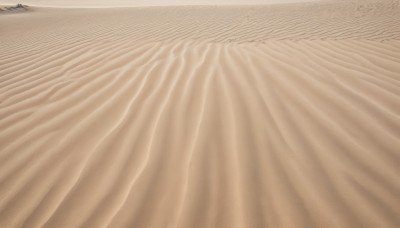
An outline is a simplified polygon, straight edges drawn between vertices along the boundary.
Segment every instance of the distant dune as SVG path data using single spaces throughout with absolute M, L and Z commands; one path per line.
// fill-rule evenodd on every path
M 65 227 L 206 228 L 323 227 L 354 228 L 363 227 L 400 228 L 400 8 L 398 0 L 355 0 L 351 1 L 326 1 L 258 6 L 184 6 L 100 9 L 70 9 L 35 7 L 23 14 L 0 14 L 0 227 L 12 228 L 23 227 Z

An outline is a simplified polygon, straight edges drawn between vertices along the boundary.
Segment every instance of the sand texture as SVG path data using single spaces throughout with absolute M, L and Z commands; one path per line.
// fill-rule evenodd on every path
M 32 7 L 26 12 L 0 15 L 0 228 L 28 227 L 73 228 L 122 227 L 145 228 L 301 228 L 360 228 L 400 228 L 400 7 L 398 1 L 382 0 L 339 1 L 262 6 L 200 6 L 99 9 L 64 9 Z

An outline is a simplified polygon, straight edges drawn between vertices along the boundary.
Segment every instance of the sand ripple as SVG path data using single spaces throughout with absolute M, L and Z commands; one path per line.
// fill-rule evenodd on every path
M 120 9 L 122 24 L 112 20 L 93 29 L 92 15 L 104 15 L 99 20 L 104 23 L 115 11 L 100 10 L 88 15 L 88 24 L 82 19 L 88 10 L 81 10 L 81 17 L 67 17 L 59 20 L 70 25 L 62 36 L 56 22 L 31 28 L 32 36 L 16 38 L 22 32 L 6 27 L 9 34 L 0 36 L 5 42 L 0 44 L 4 49 L 0 57 L 0 227 L 292 227 L 400 227 L 400 51 L 400 31 L 392 25 L 398 18 L 382 15 L 382 20 L 389 20 L 388 24 L 380 22 L 356 29 L 363 39 L 351 39 L 357 36 L 353 29 L 336 21 L 343 28 L 327 30 L 316 31 L 317 40 L 304 28 L 294 26 L 297 22 L 282 21 L 293 25 L 293 30 L 274 31 L 275 21 L 266 21 L 260 32 L 256 20 L 262 20 L 262 8 L 248 8 L 254 27 L 230 28 L 218 22 L 206 29 L 201 20 L 214 20 L 196 15 L 207 9 L 214 14 L 217 8 L 188 8 L 146 9 L 184 12 L 192 18 L 200 17 L 200 21 L 183 21 L 179 23 L 192 23 L 195 28 L 171 21 L 167 30 L 148 27 L 154 22 L 146 22 L 140 30 L 124 25 L 132 17 L 145 21 L 144 12 L 133 9 Z M 233 17 L 239 8 L 228 9 L 223 12 Z M 38 17 L 51 17 L 51 12 L 32 17 L 35 24 Z M 227 42 L 236 34 L 242 42 Z M 266 39 L 280 33 L 283 40 Z M 47 28 L 55 28 L 53 32 L 41 33 Z M 296 40 L 283 38 L 291 33 Z M 249 36 L 261 42 L 248 42 Z M 149 34 L 156 31 L 156 42 Z M 197 38 L 196 32 L 204 35 L 204 39 Z M 71 28 L 76 28 L 76 33 L 68 33 Z M 153 25 L 165 26 L 165 21 Z

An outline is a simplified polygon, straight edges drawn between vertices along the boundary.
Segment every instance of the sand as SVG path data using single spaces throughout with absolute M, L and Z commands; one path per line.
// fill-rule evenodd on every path
M 380 0 L 334 1 L 256 6 L 197 6 L 97 9 L 69 9 L 32 7 L 27 11 L 0 16 L 0 227 L 10 228 L 23 227 L 97 227 L 179 228 L 332 227 L 400 227 L 400 9 L 398 1 Z

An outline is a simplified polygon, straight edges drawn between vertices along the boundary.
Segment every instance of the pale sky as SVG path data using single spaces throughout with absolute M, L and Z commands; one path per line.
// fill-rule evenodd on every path
M 316 1 L 314 0 L 16 0 L 0 0 L 0 4 L 14 4 L 21 3 L 26 5 L 37 6 L 72 7 L 107 7 L 130 6 L 142 6 L 165 5 L 233 5 L 264 4 L 271 4 L 284 3 L 299 2 L 303 2 Z

